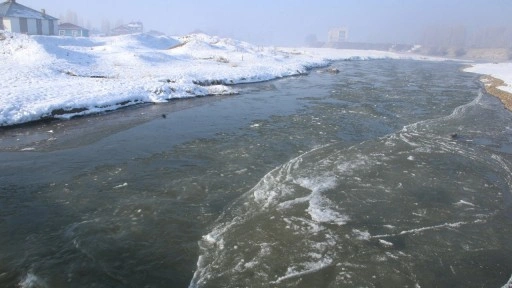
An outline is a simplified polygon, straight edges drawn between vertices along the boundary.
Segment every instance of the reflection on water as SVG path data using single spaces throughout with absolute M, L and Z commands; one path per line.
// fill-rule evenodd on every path
M 387 61 L 344 61 L 334 65 L 342 72 L 336 75 L 313 72 L 308 76 L 239 87 L 241 95 L 196 99 L 132 108 L 110 114 L 5 130 L 1 133 L 0 198 L 0 254 L 0 282 L 2 286 L 45 287 L 178 287 L 203 287 L 374 287 L 431 286 L 500 287 L 506 283 L 512 273 L 510 236 L 512 215 L 509 114 L 496 99 L 480 94 L 475 75 L 458 72 L 458 64 Z

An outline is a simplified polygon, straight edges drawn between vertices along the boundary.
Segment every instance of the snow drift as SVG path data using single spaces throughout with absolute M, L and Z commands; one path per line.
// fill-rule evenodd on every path
M 200 34 L 194 34 L 181 37 L 155 36 L 147 34 L 138 34 L 110 37 L 77 38 L 49 36 L 29 36 L 0 31 L 0 60 L 1 64 L 0 83 L 0 126 L 14 125 L 46 118 L 66 118 L 111 110 L 139 103 L 162 102 L 178 98 L 237 93 L 232 84 L 257 82 L 306 73 L 311 68 L 328 65 L 331 61 L 345 59 L 365 59 L 399 58 L 423 59 L 417 56 L 405 56 L 387 52 L 323 49 L 292 49 L 256 46 L 246 42 Z

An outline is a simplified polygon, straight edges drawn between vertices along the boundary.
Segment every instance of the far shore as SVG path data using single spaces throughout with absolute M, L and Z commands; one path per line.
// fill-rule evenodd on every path
M 493 77 L 489 75 L 484 75 L 479 79 L 483 82 L 486 92 L 500 99 L 503 104 L 504 104 L 505 108 L 511 111 L 512 111 L 512 93 L 507 92 L 500 89 L 498 87 L 502 86 L 506 86 L 503 80 Z

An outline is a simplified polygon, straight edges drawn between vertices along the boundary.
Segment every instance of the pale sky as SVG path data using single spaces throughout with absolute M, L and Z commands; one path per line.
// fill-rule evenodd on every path
M 425 27 L 449 25 L 463 25 L 470 29 L 476 29 L 481 26 L 505 26 L 512 30 L 512 0 L 338 0 L 184 0 L 146 0 L 142 1 L 130 0 L 16 0 L 21 4 L 37 10 L 45 8 L 48 14 L 58 18 L 70 11 L 76 12 L 86 26 L 87 21 L 100 30 L 102 19 L 108 19 L 113 27 L 121 20 L 125 23 L 132 21 L 143 21 L 145 31 L 156 30 L 172 35 L 183 35 L 199 29 L 210 34 L 230 37 L 264 45 L 302 45 L 307 35 L 315 34 L 320 41 L 326 41 L 328 29 L 335 27 L 346 27 L 349 31 L 349 40 L 355 42 L 416 43 Z

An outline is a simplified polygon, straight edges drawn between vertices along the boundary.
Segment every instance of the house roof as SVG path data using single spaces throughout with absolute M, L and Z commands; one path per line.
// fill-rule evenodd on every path
M 60 29 L 69 30 L 88 30 L 88 29 L 75 25 L 71 23 L 61 23 L 63 24 L 59 24 L 58 28 Z
M 119 26 L 111 30 L 116 31 L 136 31 L 141 30 L 143 29 L 143 25 L 142 22 L 130 22 L 130 23 Z
M 12 17 L 25 18 L 45 20 L 58 20 L 58 19 L 47 14 L 35 10 L 20 4 L 15 1 L 17 0 L 8 0 L 0 4 L 0 17 Z

